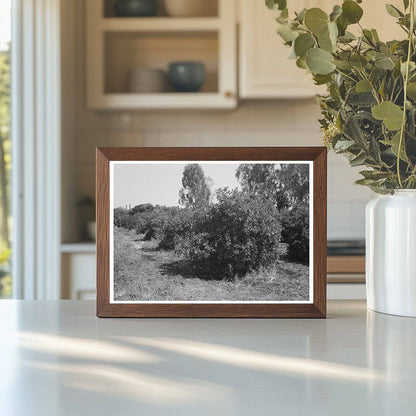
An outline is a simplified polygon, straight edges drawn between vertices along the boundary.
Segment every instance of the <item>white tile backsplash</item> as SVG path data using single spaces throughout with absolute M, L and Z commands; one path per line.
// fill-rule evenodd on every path
M 327 236 L 328 240 L 363 240 L 365 237 L 365 207 L 369 199 L 362 199 L 338 200 L 330 199 L 328 202 L 328 217 Z
M 286 100 L 288 101 L 246 102 L 234 111 L 175 111 L 109 112 L 92 112 L 83 107 L 78 107 L 75 123 L 75 134 L 76 138 L 75 167 L 77 199 L 87 196 L 95 197 L 95 146 L 319 146 L 322 142 L 322 137 L 317 119 L 319 118 L 319 108 L 314 100 Z M 362 238 L 364 234 L 364 206 L 372 194 L 367 188 L 355 185 L 359 169 L 351 169 L 343 157 L 329 153 L 328 162 L 328 237 L 338 239 L 347 238 L 351 239 Z

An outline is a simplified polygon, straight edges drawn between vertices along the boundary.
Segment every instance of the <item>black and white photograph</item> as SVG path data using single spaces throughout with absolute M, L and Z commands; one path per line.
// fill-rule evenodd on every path
M 111 161 L 110 169 L 110 303 L 159 302 L 208 302 L 309 303 L 313 302 L 312 203 L 312 162 L 277 162 L 217 161 L 201 162 L 171 161 Z

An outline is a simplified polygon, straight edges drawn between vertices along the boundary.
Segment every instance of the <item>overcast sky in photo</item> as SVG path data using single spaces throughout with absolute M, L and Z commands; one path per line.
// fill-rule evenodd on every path
M 179 192 L 182 187 L 182 179 L 184 168 L 187 163 L 171 164 L 164 162 L 161 164 L 114 164 L 114 208 L 123 207 L 130 204 L 133 206 L 145 203 L 151 203 L 155 205 L 178 206 Z M 201 166 L 206 176 L 211 178 L 213 182 L 211 190 L 213 193 L 219 188 L 225 187 L 234 188 L 239 187 L 235 174 L 237 167 L 241 164 L 237 163 L 227 163 L 203 164 L 202 162 Z

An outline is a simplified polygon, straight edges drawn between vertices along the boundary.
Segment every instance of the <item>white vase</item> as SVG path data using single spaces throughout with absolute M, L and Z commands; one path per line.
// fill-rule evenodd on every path
M 368 203 L 366 210 L 366 270 L 367 302 L 368 308 L 377 312 L 403 316 L 416 317 L 416 190 L 397 190 L 393 196 L 379 196 Z

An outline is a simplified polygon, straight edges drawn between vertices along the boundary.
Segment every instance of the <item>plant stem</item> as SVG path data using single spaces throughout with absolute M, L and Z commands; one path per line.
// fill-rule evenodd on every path
M 357 80 L 347 74 L 343 72 L 337 68 L 335 68 L 335 71 L 343 75 L 351 80 L 356 83 L 358 82 Z
M 404 88 L 403 86 L 404 94 L 404 106 L 403 113 L 398 152 L 397 161 L 397 172 L 398 180 L 400 188 L 403 187 L 400 170 L 400 159 L 402 152 L 406 122 L 407 95 L 407 86 L 409 78 L 409 71 L 412 53 L 413 47 L 414 25 L 414 6 L 415 0 L 410 0 L 410 27 L 409 34 L 408 51 L 406 63 L 406 70 L 404 78 Z
M 393 85 L 390 98 L 389 99 L 394 102 L 393 99 L 394 95 L 394 91 L 396 87 L 397 81 L 395 78 Z
M 363 78 L 364 79 L 368 81 L 370 85 L 373 97 L 374 97 L 378 105 L 380 102 L 377 91 L 374 86 L 367 74 L 364 68 L 361 69 L 360 74 Z
M 363 26 L 362 26 L 359 21 L 358 23 L 358 27 L 359 26 L 363 35 L 367 41 L 367 43 L 371 45 L 374 49 L 378 51 L 376 43 L 375 45 L 372 40 L 365 34 Z

